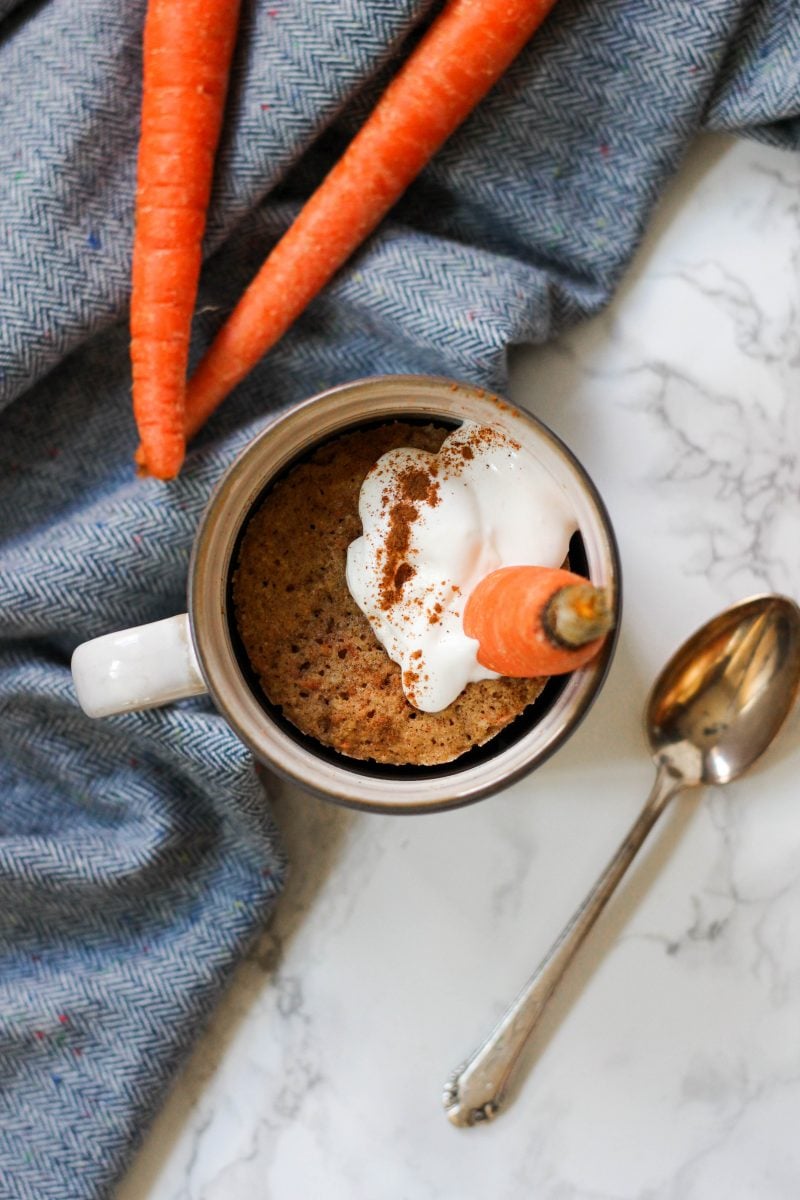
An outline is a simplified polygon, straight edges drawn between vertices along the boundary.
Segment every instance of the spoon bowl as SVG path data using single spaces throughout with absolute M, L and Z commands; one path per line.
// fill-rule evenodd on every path
M 670 799 L 682 790 L 704 784 L 724 784 L 738 777 L 766 751 L 787 717 L 800 689 L 800 607 L 781 595 L 763 595 L 738 603 L 707 622 L 680 647 L 657 677 L 645 709 L 646 732 L 657 769 L 655 784 L 638 818 L 596 884 L 542 962 L 484 1042 L 450 1078 L 443 1094 L 447 1116 L 455 1125 L 470 1125 L 492 1119 L 500 1110 L 521 1052 L 563 975 Z
M 744 601 L 720 613 L 689 638 L 664 667 L 652 687 L 645 718 L 648 739 L 655 761 L 681 777 L 685 786 L 728 783 L 748 769 L 773 741 L 795 702 L 800 678 L 800 608 L 791 600 L 781 595 L 762 595 Z

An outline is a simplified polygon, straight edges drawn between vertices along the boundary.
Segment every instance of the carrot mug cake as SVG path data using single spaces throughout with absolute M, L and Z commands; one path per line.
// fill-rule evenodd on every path
M 228 469 L 212 494 L 195 538 L 189 572 L 188 612 L 96 638 L 77 647 L 71 663 L 78 701 L 92 718 L 152 707 L 204 692 L 258 758 L 284 776 L 327 798 L 376 811 L 431 812 L 478 800 L 533 769 L 569 738 L 600 691 L 611 659 L 619 621 L 620 565 L 608 513 L 584 469 L 560 440 L 536 419 L 476 387 L 430 376 L 378 376 L 334 387 L 274 418 Z
M 235 618 L 245 651 L 266 695 L 297 728 L 344 755 L 380 763 L 430 765 L 447 763 L 492 738 L 520 715 L 540 695 L 548 673 L 576 668 L 596 652 L 612 618 L 604 592 L 584 583 L 575 595 L 592 613 L 576 636 L 583 649 L 569 652 L 553 638 L 549 655 L 536 645 L 536 623 L 519 616 L 520 634 L 533 653 L 532 660 L 493 670 L 483 645 L 468 632 L 478 585 L 497 571 L 501 585 L 517 567 L 542 568 L 559 589 L 579 586 L 575 578 L 560 570 L 577 525 L 565 495 L 545 468 L 517 442 L 498 429 L 466 422 L 452 432 L 439 425 L 396 422 L 341 435 L 295 466 L 275 484 L 248 523 L 232 585 Z M 512 634 L 517 612 L 507 586 L 488 609 L 510 616 Z

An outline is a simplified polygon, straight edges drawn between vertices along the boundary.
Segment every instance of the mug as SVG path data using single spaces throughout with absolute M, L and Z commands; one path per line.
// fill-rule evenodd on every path
M 79 704 L 91 718 L 143 709 L 208 692 L 219 711 L 262 763 L 318 795 L 355 807 L 384 812 L 438 811 L 477 800 L 525 775 L 551 755 L 573 733 L 600 690 L 613 655 L 620 614 L 620 562 L 607 510 L 584 469 L 559 439 L 535 418 L 477 387 L 438 377 L 395 375 L 363 379 L 329 389 L 274 419 L 231 465 L 210 498 L 195 539 L 189 570 L 187 613 L 94 639 L 77 647 L 71 662 Z M 496 428 L 527 447 L 565 490 L 579 526 L 570 546 L 570 568 L 609 589 L 616 620 L 599 653 L 588 665 L 565 676 L 552 677 L 534 704 L 492 739 L 450 763 L 435 767 L 389 766 L 347 758 L 298 731 L 267 701 L 246 661 L 233 618 L 230 584 L 247 519 L 275 479 L 321 444 L 356 428 L 395 420 L 433 421 L 455 428 L 463 419 Z

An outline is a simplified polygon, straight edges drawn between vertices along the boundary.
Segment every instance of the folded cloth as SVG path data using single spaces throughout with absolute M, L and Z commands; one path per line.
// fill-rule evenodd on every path
M 108 1195 L 179 1062 L 279 891 L 284 866 L 265 800 L 245 749 L 204 699 L 91 723 L 79 713 L 69 678 L 69 653 L 84 638 L 181 610 L 192 533 L 213 482 L 273 411 L 344 379 L 382 372 L 435 372 L 503 388 L 508 345 L 544 339 L 604 305 L 626 265 L 661 189 L 698 128 L 742 129 L 790 147 L 800 143 L 800 14 L 793 0 L 563 0 L 512 69 L 430 166 L 379 231 L 222 408 L 194 444 L 180 479 L 169 486 L 135 478 L 126 329 L 144 0 L 0 0 L 0 675 L 0 1197 L 75 1200 Z M 201 351 L 263 258 L 368 110 L 431 6 L 423 0 L 272 0 L 244 5 L 207 237 L 207 253 L 193 343 Z

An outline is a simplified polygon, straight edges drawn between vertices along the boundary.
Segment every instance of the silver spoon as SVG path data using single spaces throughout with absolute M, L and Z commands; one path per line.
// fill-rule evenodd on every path
M 654 683 L 646 709 L 646 729 L 657 772 L 652 791 L 626 839 L 545 958 L 482 1045 L 449 1079 L 443 1099 L 448 1118 L 454 1125 L 467 1126 L 494 1118 L 502 1107 L 511 1077 L 523 1048 L 567 968 L 670 799 L 680 791 L 704 784 L 725 784 L 743 774 L 770 745 L 788 715 L 800 686 L 800 607 L 781 595 L 764 595 L 733 605 L 700 628 L 673 656 Z

